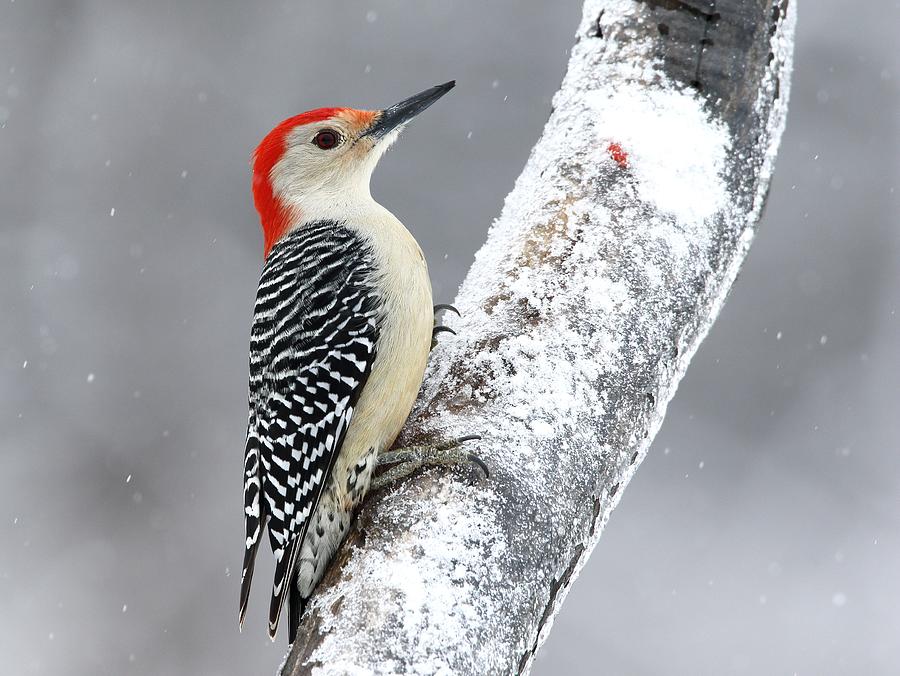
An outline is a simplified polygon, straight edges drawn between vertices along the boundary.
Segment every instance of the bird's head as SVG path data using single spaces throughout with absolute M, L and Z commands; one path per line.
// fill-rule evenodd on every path
M 292 228 L 303 223 L 326 219 L 338 220 L 352 214 L 362 200 L 370 200 L 369 183 L 372 172 L 383 153 L 396 139 L 405 124 L 452 88 L 455 81 L 431 88 L 383 110 L 359 110 L 348 108 L 322 108 L 309 111 L 282 121 L 261 141 L 253 156 L 253 194 L 264 236 L 264 252 L 267 257 L 272 246 Z

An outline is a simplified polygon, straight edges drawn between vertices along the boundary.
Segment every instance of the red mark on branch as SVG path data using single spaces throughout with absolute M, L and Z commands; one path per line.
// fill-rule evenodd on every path
M 618 143 L 610 143 L 607 149 L 611 158 L 617 163 L 620 168 L 624 169 L 628 167 L 628 155 Z

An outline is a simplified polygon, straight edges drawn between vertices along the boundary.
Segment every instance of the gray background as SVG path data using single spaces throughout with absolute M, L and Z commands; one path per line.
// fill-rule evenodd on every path
M 237 593 L 242 540 L 241 481 L 249 318 L 261 261 L 261 237 L 249 196 L 249 153 L 264 133 L 282 117 L 323 104 L 379 107 L 454 76 L 460 86 L 413 125 L 376 174 L 373 192 L 409 225 L 428 253 L 437 299 L 450 300 L 546 119 L 580 14 L 580 2 L 175 2 L 2 2 L 0 14 L 0 650 L 2 674 L 272 674 L 286 648 L 267 640 L 263 618 L 272 566 L 264 555 L 244 634 L 237 631 Z M 900 262 L 897 227 L 900 132 L 900 55 L 895 44 L 900 7 L 894 0 L 847 5 L 839 0 L 807 0 L 800 9 L 792 108 L 762 229 L 733 294 L 671 406 L 667 421 L 569 599 L 536 663 L 535 674 L 900 674 L 900 391 Z

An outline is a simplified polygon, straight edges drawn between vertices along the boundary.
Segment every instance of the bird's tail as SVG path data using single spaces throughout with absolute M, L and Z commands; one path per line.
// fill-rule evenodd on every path
M 242 570 L 240 595 L 239 626 L 242 627 L 246 612 L 257 551 L 265 521 L 264 506 L 260 496 L 261 482 L 259 476 L 259 444 L 251 425 L 248 435 L 245 453 L 245 472 L 244 495 L 245 529 L 246 533 L 245 552 Z
M 276 560 L 273 589 L 270 603 L 269 620 L 269 636 L 274 642 L 281 612 L 285 600 L 288 587 L 293 587 L 294 577 L 293 572 L 296 559 L 300 549 L 300 538 L 296 537 L 288 543 L 282 553 L 281 558 Z
M 297 574 L 296 571 L 290 584 L 290 590 L 288 599 L 289 609 L 289 643 L 292 644 L 296 641 L 296 636 L 300 621 L 305 605 L 305 599 L 302 598 L 300 591 L 297 585 Z
M 256 552 L 260 541 L 258 539 L 245 550 L 244 562 L 242 569 L 242 575 L 240 593 L 239 626 L 242 628 L 246 613 L 254 568 Z

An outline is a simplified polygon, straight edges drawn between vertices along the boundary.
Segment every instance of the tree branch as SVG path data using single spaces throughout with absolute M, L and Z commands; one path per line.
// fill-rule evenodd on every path
M 433 354 L 421 395 L 400 442 L 405 444 L 480 432 L 477 451 L 492 469 L 491 478 L 477 482 L 464 470 L 422 472 L 394 489 L 371 496 L 313 600 L 282 671 L 283 675 L 364 673 L 501 674 L 528 672 L 533 655 L 662 421 L 665 410 L 690 359 L 720 309 L 749 246 L 764 203 L 786 112 L 795 10 L 789 0 L 587 0 L 563 86 L 554 99 L 554 112 L 455 300 L 463 318 L 452 321 L 459 338 L 445 339 Z

